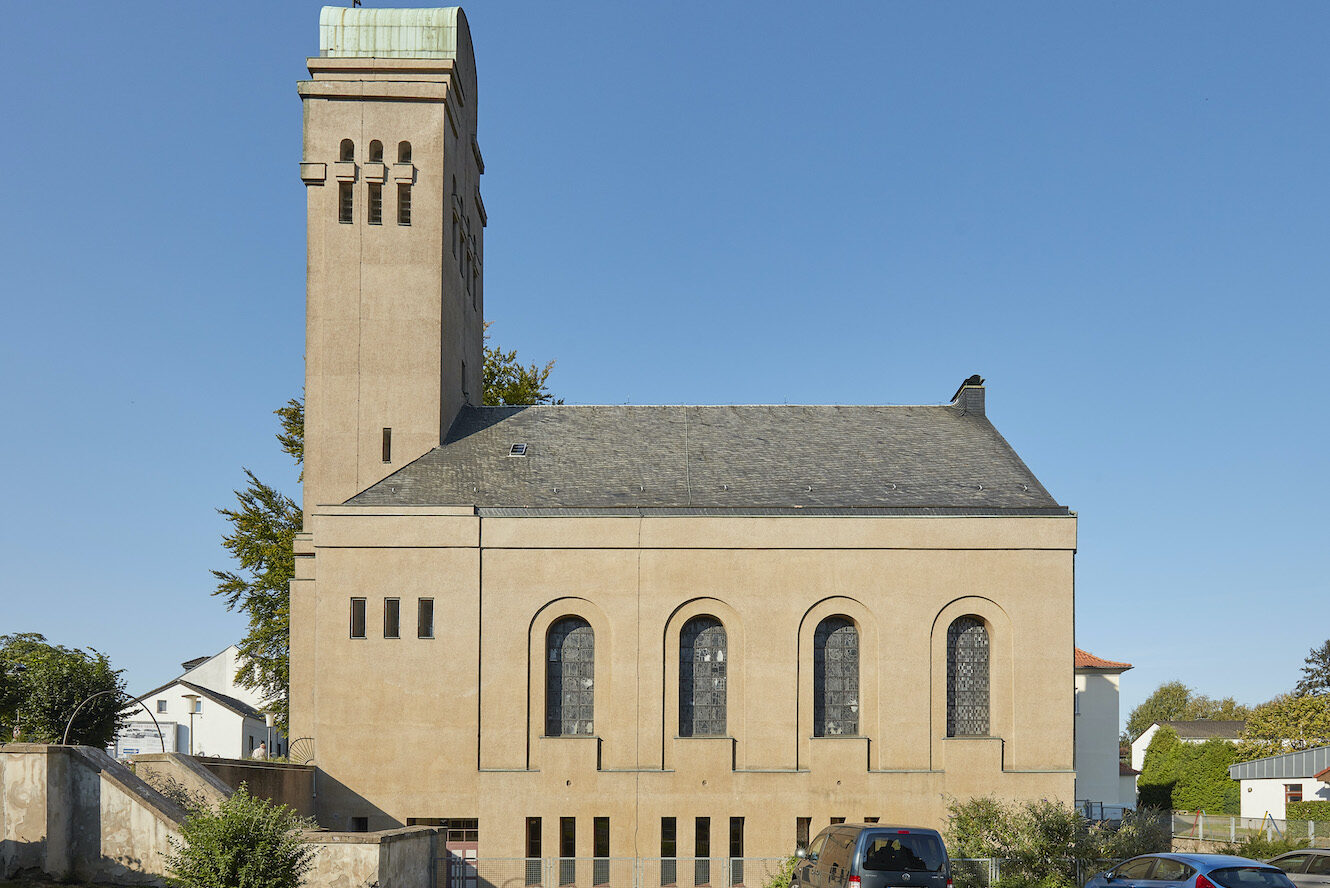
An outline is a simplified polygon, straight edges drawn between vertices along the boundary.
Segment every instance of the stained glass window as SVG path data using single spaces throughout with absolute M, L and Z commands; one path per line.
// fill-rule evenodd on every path
M 565 617 L 553 624 L 548 633 L 546 684 L 546 736 L 589 735 L 594 734 L 594 632 L 588 622 L 578 617 Z
M 842 615 L 825 618 L 817 627 L 814 636 L 814 736 L 857 735 L 859 727 L 859 636 L 854 622 Z
M 727 729 L 727 637 L 722 623 L 714 616 L 700 616 L 687 621 L 680 634 L 679 699 L 679 736 L 725 736 Z
M 972 616 L 963 616 L 954 621 L 948 629 L 947 646 L 947 736 L 985 736 L 989 734 L 989 658 L 990 646 L 988 633 L 982 621 Z

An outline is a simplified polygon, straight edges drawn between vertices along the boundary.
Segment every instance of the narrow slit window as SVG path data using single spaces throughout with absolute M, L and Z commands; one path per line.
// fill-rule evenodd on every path
M 338 217 L 340 223 L 353 223 L 354 191 L 352 182 L 338 182 Z
M 610 880 L 610 830 L 608 817 L 594 817 L 593 822 L 593 885 L 607 885 Z
M 400 598 L 386 598 L 385 602 L 384 615 L 384 638 L 400 638 Z
M 846 817 L 830 817 L 830 825 L 836 825 L 845 823 Z
M 398 225 L 409 226 L 411 223 L 411 185 L 408 183 L 399 183 L 397 187 L 398 197 Z
M 526 845 L 525 886 L 537 886 L 541 884 L 542 827 L 542 819 L 538 817 L 526 817 Z
M 576 833 L 574 817 L 560 817 L 560 847 L 559 876 L 558 880 L 560 885 L 571 885 L 575 882 L 576 866 Z
M 392 446 L 392 430 L 389 426 L 382 429 L 382 461 L 389 464 L 392 460 L 391 450 Z
M 383 187 L 382 183 L 368 183 L 368 223 L 372 225 L 382 225 Z
M 730 886 L 742 886 L 744 882 L 743 862 L 744 852 L 744 817 L 730 817 Z
M 366 598 L 352 598 L 350 602 L 350 638 L 366 638 Z
M 695 834 L 694 855 L 695 859 L 694 886 L 710 885 L 710 817 L 696 817 L 695 822 Z
M 434 600 L 430 598 L 420 598 L 418 602 L 418 638 L 434 638 Z
M 811 817 L 796 817 L 796 848 L 807 849 L 809 844 L 811 825 Z
M 677 821 L 675 817 L 661 817 L 661 839 L 660 843 L 661 869 L 660 885 L 664 888 L 675 885 L 677 880 Z

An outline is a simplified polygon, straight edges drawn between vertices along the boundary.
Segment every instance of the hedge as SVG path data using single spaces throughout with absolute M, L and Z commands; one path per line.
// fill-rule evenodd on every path
M 1330 821 L 1330 801 L 1316 800 L 1305 800 L 1307 801 L 1287 802 L 1285 818 L 1291 820 L 1303 820 Z

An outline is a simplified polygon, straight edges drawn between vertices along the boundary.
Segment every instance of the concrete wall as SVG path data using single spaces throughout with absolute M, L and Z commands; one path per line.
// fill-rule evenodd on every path
M 332 833 L 322 832 L 306 834 L 306 839 L 317 846 L 318 852 L 306 884 L 320 888 L 363 888 L 374 883 L 383 888 L 433 888 L 432 875 L 438 846 L 436 830 L 425 827 L 411 827 L 404 829 L 373 833 Z
M 244 782 L 250 794 L 292 808 L 304 817 L 313 817 L 315 813 L 314 797 L 315 787 L 315 775 L 313 766 L 249 760 L 199 758 L 197 763 L 233 790 Z
M 160 792 L 178 802 L 184 797 L 191 804 L 218 805 L 232 794 L 234 787 L 228 785 L 199 763 L 197 758 L 175 753 L 159 754 L 140 754 L 130 758 L 130 764 L 135 774 Z
M 187 813 L 100 750 L 89 748 L 15 744 L 0 746 L 0 878 L 31 870 L 58 879 L 77 879 L 118 884 L 162 884 L 170 839 Z

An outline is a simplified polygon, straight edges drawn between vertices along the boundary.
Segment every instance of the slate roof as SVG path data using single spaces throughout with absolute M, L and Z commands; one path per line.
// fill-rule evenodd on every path
M 175 679 L 134 699 L 146 704 L 149 699 L 154 697 L 163 691 L 178 685 L 184 686 L 203 697 L 224 707 L 242 716 L 261 720 L 265 718 L 264 713 L 247 703 L 231 696 L 222 694 L 197 684 L 179 679 Z
M 1132 664 L 1123 662 L 1105 660 L 1076 647 L 1074 658 L 1074 667 L 1078 669 L 1091 669 L 1105 671 L 1121 672 L 1132 668 Z
M 1045 489 L 983 414 L 947 406 L 560 406 L 464 407 L 441 445 L 348 501 L 352 505 L 472 505 L 482 510 L 516 510 L 520 513 L 601 510 L 609 514 L 647 510 L 766 514 L 801 513 L 1069 514 Z M 526 456 L 509 456 L 513 444 L 526 444 Z
M 1174 730 L 1180 739 L 1237 739 L 1246 725 L 1245 720 L 1220 720 L 1200 719 L 1187 721 L 1161 721 L 1157 723 L 1162 727 L 1168 727 Z

